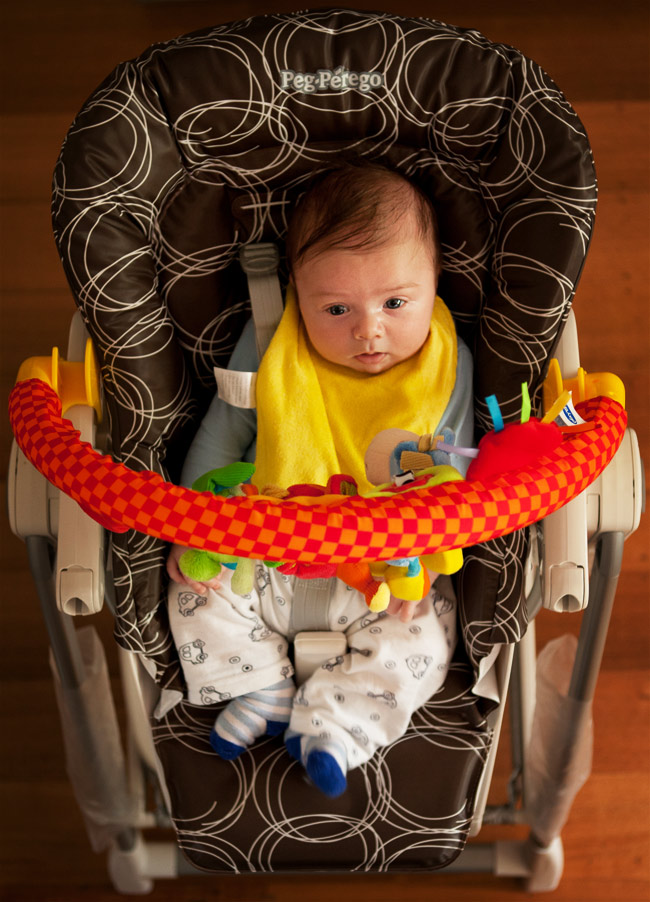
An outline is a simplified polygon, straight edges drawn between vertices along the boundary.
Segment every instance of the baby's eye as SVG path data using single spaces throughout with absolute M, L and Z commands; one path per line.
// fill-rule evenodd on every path
M 398 309 L 404 305 L 404 300 L 399 298 L 391 298 L 386 301 L 384 306 L 390 309 Z
M 347 312 L 347 306 L 340 304 L 334 304 L 327 308 L 327 312 L 333 316 L 341 316 Z

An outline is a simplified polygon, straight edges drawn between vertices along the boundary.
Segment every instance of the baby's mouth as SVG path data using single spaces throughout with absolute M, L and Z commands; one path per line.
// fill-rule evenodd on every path
M 385 352 L 377 351 L 369 351 L 354 356 L 360 363 L 370 363 L 377 362 L 385 356 Z

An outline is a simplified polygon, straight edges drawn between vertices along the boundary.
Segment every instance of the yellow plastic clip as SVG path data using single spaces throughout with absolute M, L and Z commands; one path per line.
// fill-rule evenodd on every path
M 79 362 L 68 362 L 61 358 L 57 347 L 53 347 L 51 356 L 33 357 L 26 360 L 21 364 L 16 381 L 20 382 L 32 378 L 40 379 L 49 385 L 57 394 L 61 401 L 63 415 L 71 407 L 79 404 L 93 407 L 97 416 L 97 421 L 101 422 L 102 416 L 98 367 L 92 342 L 89 338 L 86 343 L 84 360 Z
M 584 401 L 601 396 L 612 398 L 625 407 L 625 388 L 621 379 L 616 375 L 609 373 L 597 373 L 589 374 L 580 366 L 576 377 L 563 380 L 558 360 L 553 358 L 550 363 L 548 374 L 543 387 L 543 403 L 545 413 L 549 413 L 551 409 L 564 392 L 571 392 L 573 403 Z
M 544 424 L 552 423 L 568 403 L 572 402 L 572 396 L 570 391 L 566 390 L 565 389 L 553 403 L 546 412 L 542 420 Z

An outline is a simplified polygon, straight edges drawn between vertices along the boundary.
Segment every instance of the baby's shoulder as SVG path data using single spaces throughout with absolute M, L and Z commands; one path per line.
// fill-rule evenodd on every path
M 256 343 L 254 322 L 251 316 L 245 325 L 237 341 L 229 362 L 229 369 L 244 372 L 249 372 L 256 371 L 259 365 L 259 361 Z

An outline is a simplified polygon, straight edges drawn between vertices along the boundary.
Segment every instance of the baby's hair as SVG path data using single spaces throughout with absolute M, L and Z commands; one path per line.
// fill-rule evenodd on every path
M 310 252 L 320 252 L 342 246 L 354 250 L 378 247 L 385 241 L 388 229 L 410 211 L 414 211 L 418 237 L 430 241 L 436 269 L 440 270 L 442 261 L 436 213 L 431 200 L 417 185 L 400 173 L 380 164 L 360 158 L 345 161 L 333 168 L 318 174 L 313 180 L 294 208 L 290 221 L 286 247 L 289 270 L 293 272 L 297 264 Z

